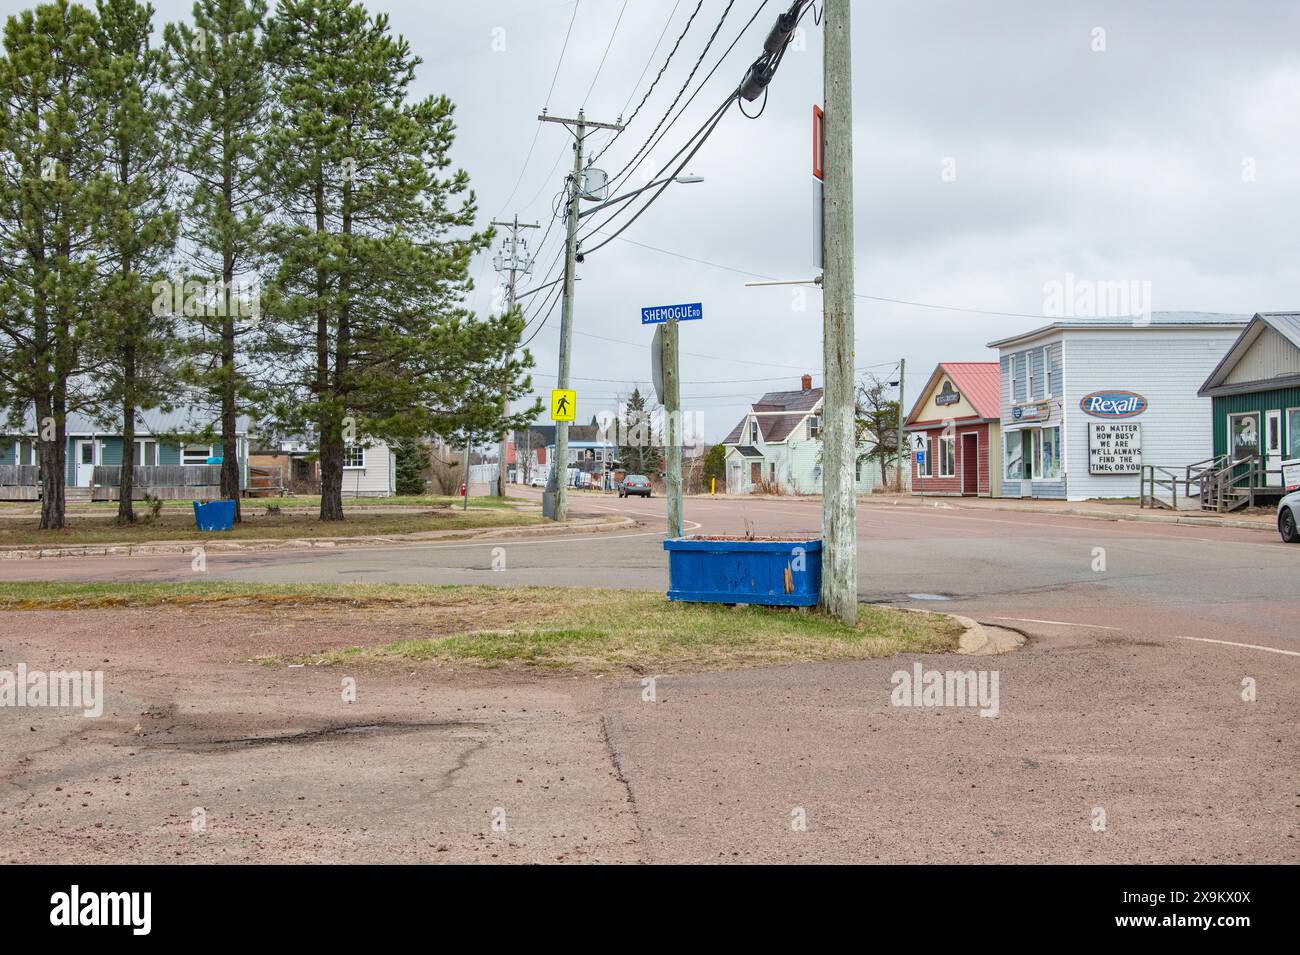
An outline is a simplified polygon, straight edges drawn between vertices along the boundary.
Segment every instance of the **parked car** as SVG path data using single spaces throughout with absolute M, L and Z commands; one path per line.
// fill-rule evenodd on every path
M 547 475 L 538 471 L 534 471 L 530 476 L 529 484 L 533 487 L 545 487 L 547 483 Z
M 625 477 L 618 488 L 618 494 L 620 498 L 636 495 L 642 496 L 647 498 L 652 497 L 652 489 L 650 479 L 643 475 L 632 474 Z
M 1300 520 L 1300 489 L 1283 497 L 1278 505 L 1277 514 L 1277 524 L 1279 532 L 1283 540 L 1288 543 L 1300 543 L 1300 528 L 1298 524 Z

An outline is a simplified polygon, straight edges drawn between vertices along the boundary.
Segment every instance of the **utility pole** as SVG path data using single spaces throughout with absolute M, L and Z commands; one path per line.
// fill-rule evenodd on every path
M 579 216 L 579 202 L 582 195 L 583 150 L 588 128 L 622 130 L 622 124 L 599 123 L 587 120 L 583 111 L 579 110 L 578 117 L 574 119 L 548 116 L 544 113 L 538 116 L 539 121 L 560 123 L 570 128 L 575 137 L 573 170 L 568 186 L 565 262 L 562 291 L 561 334 L 556 388 L 563 391 L 569 389 L 570 360 L 572 336 L 574 285 L 577 251 L 577 231 Z M 557 522 L 566 520 L 567 510 L 568 421 L 557 421 L 556 426 L 556 450 L 553 468 L 544 497 L 544 514 Z M 553 503 L 548 515 L 546 496 L 552 496 Z
M 491 225 L 504 227 L 511 231 L 508 247 L 507 257 L 499 257 L 495 263 L 497 272 L 507 272 L 507 311 L 513 310 L 515 303 L 517 273 L 522 272 L 526 274 L 531 271 L 531 261 L 527 255 L 521 260 L 519 254 L 519 229 L 539 228 L 538 224 L 520 224 L 516 213 L 512 222 L 491 221 Z M 506 497 L 506 485 L 505 474 L 509 435 L 506 431 L 500 440 L 498 456 L 498 496 L 502 498 Z M 502 417 L 509 417 L 509 401 L 503 392 L 502 399 Z
M 822 609 L 852 627 L 857 619 L 856 536 L 856 502 L 854 482 L 854 242 L 850 0 L 824 0 L 824 116 L 825 164 L 823 184 L 824 346 L 824 397 L 823 566 L 820 600 Z
M 667 536 L 671 539 L 682 537 L 682 444 L 680 402 L 679 348 L 679 321 L 671 317 L 665 324 L 661 362 L 665 416 L 666 470 L 665 494 L 666 500 Z
M 899 364 L 899 381 L 897 441 L 897 454 L 896 481 L 900 494 L 903 490 L 903 463 L 906 457 L 910 462 L 910 452 L 904 448 L 904 427 L 906 411 L 904 401 L 905 375 L 905 359 L 901 358 Z

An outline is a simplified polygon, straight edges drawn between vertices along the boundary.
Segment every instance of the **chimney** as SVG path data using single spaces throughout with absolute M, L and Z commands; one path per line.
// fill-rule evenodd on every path
M 812 387 L 812 376 L 809 374 L 804 374 L 801 379 L 802 391 L 810 391 Z

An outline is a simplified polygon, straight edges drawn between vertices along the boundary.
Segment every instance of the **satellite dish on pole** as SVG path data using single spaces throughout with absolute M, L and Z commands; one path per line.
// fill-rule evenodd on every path
M 662 405 L 664 401 L 663 394 L 664 390 L 662 365 L 663 333 L 664 325 L 660 324 L 656 326 L 652 342 L 652 378 L 657 402 Z

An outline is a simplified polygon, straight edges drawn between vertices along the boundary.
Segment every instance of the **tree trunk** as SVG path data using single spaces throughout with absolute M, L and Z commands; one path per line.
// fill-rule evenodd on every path
M 135 522 L 133 507 L 134 461 L 135 430 L 134 425 L 134 398 L 136 373 L 134 347 L 128 344 L 124 347 L 123 354 L 122 414 L 123 418 L 121 463 L 120 468 L 118 522 L 131 524 Z
M 46 441 L 43 436 L 46 432 L 46 423 L 54 419 L 47 403 L 42 409 L 37 421 L 38 433 L 42 435 L 39 445 L 40 472 L 42 496 L 40 529 L 64 529 L 66 520 L 65 501 L 66 450 L 65 427 L 64 423 L 55 422 L 53 440 Z
M 340 521 L 344 519 L 342 502 L 343 454 L 343 443 L 340 422 L 335 419 L 327 412 L 322 414 L 320 422 L 320 466 L 321 492 L 320 521 Z

